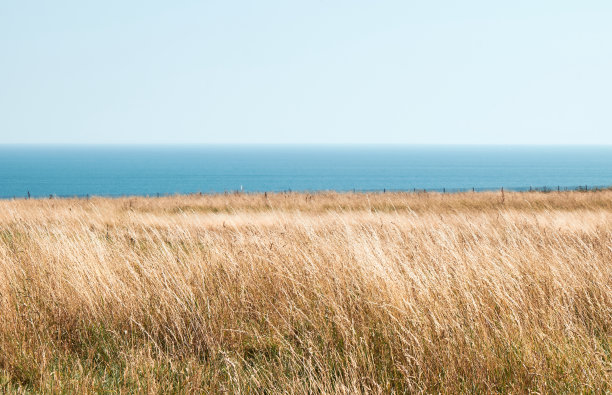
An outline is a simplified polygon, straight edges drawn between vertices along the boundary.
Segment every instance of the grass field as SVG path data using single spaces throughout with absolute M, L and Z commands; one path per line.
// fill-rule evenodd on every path
M 612 191 L 592 192 L 421 194 L 296 194 L 185 196 L 159 198 L 0 200 L 0 391 L 79 392 L 314 393 L 416 393 L 421 392 L 604 393 L 612 391 Z

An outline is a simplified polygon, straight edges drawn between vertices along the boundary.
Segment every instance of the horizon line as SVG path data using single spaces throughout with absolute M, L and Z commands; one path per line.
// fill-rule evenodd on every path
M 76 147 L 81 146 L 117 147 L 124 146 L 176 147 L 193 146 L 264 146 L 303 146 L 322 147 L 357 146 L 361 147 L 368 146 L 393 146 L 416 147 L 420 146 L 427 147 L 476 147 L 480 146 L 485 147 L 489 146 L 502 147 L 593 147 L 612 147 L 612 143 L 410 143 L 388 142 L 375 142 L 371 143 L 357 142 L 280 142 L 282 143 L 268 142 L 255 143 L 251 142 L 171 142 L 167 143 L 149 142 L 0 142 L 0 147 L 5 146 L 72 146 Z

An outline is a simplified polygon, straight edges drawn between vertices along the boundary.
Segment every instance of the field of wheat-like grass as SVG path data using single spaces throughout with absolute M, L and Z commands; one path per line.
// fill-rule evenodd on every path
M 330 193 L 186 196 L 156 198 L 0 200 L 0 391 L 70 392 L 333 393 L 581 392 L 606 393 L 612 390 L 612 191 L 595 192 L 416 194 L 409 193 L 349 194 Z

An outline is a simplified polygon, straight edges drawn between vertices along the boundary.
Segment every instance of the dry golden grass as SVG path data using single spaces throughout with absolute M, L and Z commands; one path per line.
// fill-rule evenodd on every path
M 74 200 L 38 200 L 0 201 L 0 391 L 83 392 L 113 391 L 132 392 L 348 393 L 477 392 L 605 393 L 612 391 L 612 191 L 592 193 L 517 193 L 413 194 L 280 194 Z

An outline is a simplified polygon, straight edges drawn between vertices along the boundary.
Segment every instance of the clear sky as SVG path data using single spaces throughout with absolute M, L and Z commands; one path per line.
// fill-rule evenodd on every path
M 295 1 L 287 0 L 229 1 L 41 1 L 4 0 L 0 2 L 0 143 L 277 143 L 612 144 L 612 0 L 428 1 Z

